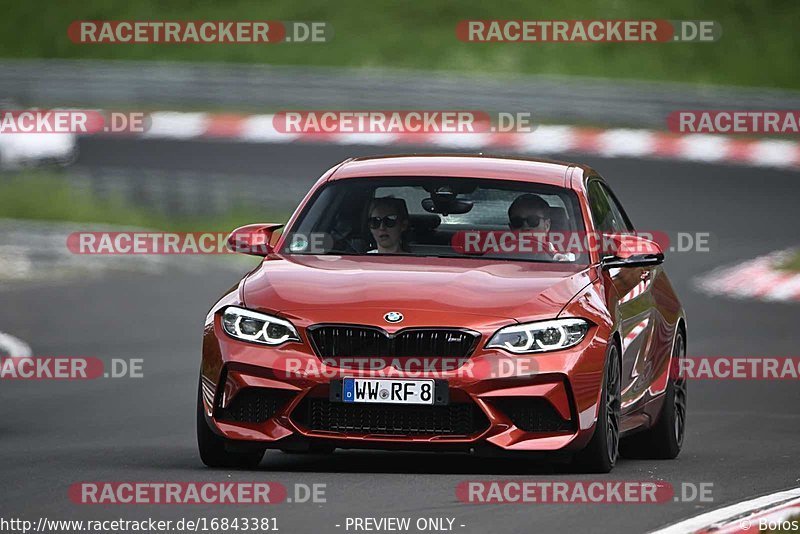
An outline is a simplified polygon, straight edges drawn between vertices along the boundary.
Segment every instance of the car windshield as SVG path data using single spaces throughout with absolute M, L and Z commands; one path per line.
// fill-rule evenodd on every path
M 588 263 L 588 256 L 578 248 L 562 254 L 565 236 L 583 235 L 584 228 L 577 197 L 574 192 L 565 188 L 535 183 L 469 178 L 400 177 L 396 178 L 357 178 L 329 182 L 316 193 L 287 233 L 282 252 L 286 254 L 343 255 L 393 254 L 406 256 L 475 258 L 520 261 Z

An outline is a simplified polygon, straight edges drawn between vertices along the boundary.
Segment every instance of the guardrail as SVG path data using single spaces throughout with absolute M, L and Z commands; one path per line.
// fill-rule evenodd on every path
M 89 191 L 98 199 L 123 199 L 128 203 L 168 216 L 189 216 L 194 217 L 217 216 L 243 209 L 252 212 L 258 210 L 268 216 L 287 215 L 287 211 L 295 207 L 307 190 L 304 184 L 291 187 L 293 180 L 275 176 L 203 173 L 185 171 L 104 167 L 89 168 L 78 165 L 65 170 L 59 177 L 73 188 Z M 264 188 L 265 181 L 272 184 L 281 184 L 281 187 Z
M 263 113 L 283 108 L 398 109 L 478 109 L 486 111 L 532 111 L 535 121 L 630 126 L 664 129 L 667 114 L 676 109 L 800 109 L 800 93 L 790 91 L 692 86 L 673 83 L 625 82 L 583 78 L 561 78 L 538 76 L 518 76 L 503 78 L 405 70 L 374 70 L 164 62 L 0 59 L 0 101 L 11 101 L 21 106 L 71 106 L 130 109 L 230 109 Z M 226 173 L 215 175 L 154 169 L 82 168 L 79 163 L 61 176 L 75 187 L 90 187 L 96 194 L 120 196 L 131 202 L 163 213 L 216 214 L 255 204 L 266 209 L 279 209 L 295 205 L 307 187 L 301 188 L 283 176 L 242 176 Z M 265 179 L 283 186 L 270 189 L 271 194 L 258 194 Z
M 800 109 L 800 92 L 758 88 L 741 88 L 567 77 L 527 76 L 500 77 L 410 70 L 394 70 L 168 62 L 0 59 L 0 98 L 11 98 L 25 105 L 67 105 L 101 107 L 119 106 L 123 107 L 225 109 L 265 112 L 285 108 L 386 109 L 478 109 L 487 111 L 532 112 L 535 120 L 639 127 L 664 128 L 667 114 L 677 109 Z

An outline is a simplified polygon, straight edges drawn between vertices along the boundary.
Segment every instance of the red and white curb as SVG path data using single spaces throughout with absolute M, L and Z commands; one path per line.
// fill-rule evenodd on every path
M 653 534 L 684 534 L 689 533 L 704 534 L 713 532 L 714 534 L 755 533 L 760 532 L 760 526 L 764 523 L 772 524 L 786 521 L 792 518 L 800 525 L 800 487 L 790 490 L 779 492 L 739 503 L 706 513 L 650 533 Z
M 557 125 L 541 125 L 532 133 L 485 133 L 459 134 L 437 133 L 415 134 L 363 133 L 357 134 L 331 133 L 283 133 L 276 130 L 273 124 L 273 115 L 243 115 L 173 112 L 151 112 L 151 127 L 142 136 L 146 138 L 177 139 L 224 139 L 253 143 L 281 143 L 304 142 L 342 145 L 363 144 L 379 146 L 408 145 L 427 145 L 441 149 L 466 149 L 478 151 L 505 150 L 533 155 L 570 152 L 607 157 L 657 158 L 716 163 L 725 163 L 796 169 L 800 167 L 800 142 L 787 140 L 737 139 L 719 135 L 700 134 L 680 135 L 645 129 L 606 129 Z
M 653 130 L 616 128 L 608 129 L 559 125 L 542 125 L 531 133 L 482 133 L 452 134 L 446 133 L 402 134 L 380 133 L 283 133 L 275 129 L 272 114 L 251 115 L 158 111 L 150 113 L 150 127 L 147 132 L 135 135 L 143 138 L 183 140 L 225 140 L 247 143 L 310 143 L 344 145 L 403 146 L 427 146 L 441 151 L 466 149 L 478 152 L 510 152 L 533 156 L 544 156 L 556 153 L 572 153 L 605 157 L 651 158 L 698 162 L 732 164 L 797 170 L 800 166 L 800 142 L 792 140 L 760 139 L 743 139 L 711 134 L 676 134 Z M 68 159 L 74 150 L 64 145 L 75 146 L 75 136 L 68 134 L 38 135 L 35 143 L 28 143 L 22 148 L 11 145 L 10 136 L 0 136 L 0 149 L 9 153 L 8 159 L 34 159 L 42 153 Z M 14 135 L 23 141 L 34 141 L 31 134 Z
M 390 145 L 430 145 L 443 149 L 506 150 L 529 154 L 546 154 L 560 152 L 572 152 L 609 157 L 662 158 L 691 161 L 732 163 L 759 166 L 794 168 L 800 167 L 800 143 L 786 140 L 744 140 L 705 134 L 679 135 L 643 129 L 606 129 L 553 125 L 541 125 L 532 133 L 419 134 L 382 134 L 378 133 L 356 134 L 287 134 L 276 131 L 273 125 L 273 115 L 217 115 L 201 113 L 184 113 L 159 112 L 151 114 L 152 126 L 146 137 L 195 137 L 235 139 L 246 142 L 316 142 L 345 145 L 351 144 Z
M 695 280 L 696 287 L 707 294 L 724 296 L 740 299 L 754 299 L 766 301 L 800 301 L 800 273 L 782 270 L 778 267 L 795 253 L 793 249 L 776 252 L 744 262 L 734 266 L 718 269 Z
M 15 358 L 26 358 L 32 356 L 32 350 L 30 346 L 20 339 L 6 333 L 0 332 L 0 355 L 6 355 Z

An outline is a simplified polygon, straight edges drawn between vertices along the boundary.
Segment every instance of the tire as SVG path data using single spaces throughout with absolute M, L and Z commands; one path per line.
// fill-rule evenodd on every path
M 608 473 L 613 469 L 619 456 L 619 437 L 621 406 L 621 377 L 619 351 L 618 347 L 612 343 L 609 347 L 606 360 L 599 412 L 593 436 L 588 444 L 583 450 L 576 454 L 573 462 L 575 467 L 582 472 L 595 473 Z
M 679 455 L 684 441 L 686 421 L 687 391 L 687 382 L 685 377 L 678 377 L 673 380 L 670 376 L 665 394 L 664 404 L 655 425 L 648 429 L 623 440 L 621 444 L 621 453 L 624 457 L 642 459 L 674 459 Z M 686 346 L 683 333 L 679 330 L 676 337 L 672 358 L 679 360 L 685 356 Z M 669 369 L 681 369 L 673 361 Z
M 254 468 L 258 466 L 264 456 L 265 450 L 249 452 L 230 452 L 226 450 L 225 445 L 226 440 L 212 431 L 207 422 L 205 417 L 200 388 L 198 388 L 196 430 L 198 447 L 201 459 L 206 466 L 216 468 Z

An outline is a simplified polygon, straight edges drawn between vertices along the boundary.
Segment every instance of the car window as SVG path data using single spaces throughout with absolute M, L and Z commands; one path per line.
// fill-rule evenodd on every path
M 590 182 L 588 187 L 589 207 L 592 211 L 592 218 L 594 222 L 595 229 L 601 232 L 611 234 L 620 232 L 624 227 L 616 218 L 614 211 L 611 207 L 611 201 L 599 181 L 595 180 Z
M 614 218 L 621 226 L 619 231 L 622 233 L 630 233 L 634 232 L 634 228 L 627 215 L 611 189 L 605 184 L 603 184 L 603 188 L 608 197 L 611 209 L 614 214 Z
M 405 255 L 577 263 L 588 264 L 588 253 L 577 239 L 586 235 L 576 193 L 567 188 L 537 183 L 469 178 L 422 177 L 374 177 L 332 181 L 324 185 L 307 204 L 297 220 L 287 232 L 283 252 L 289 254 L 361 255 L 387 252 L 387 246 L 380 246 L 377 240 L 384 239 L 395 243 L 391 253 Z M 531 202 L 546 209 L 550 226 L 543 239 L 535 224 L 545 225 L 536 207 L 515 219 L 525 221 L 525 226 L 515 230 L 509 216 L 509 207 L 522 196 L 529 207 Z M 519 240 L 520 250 L 508 251 L 492 244 L 498 233 L 515 233 L 519 235 L 528 232 L 534 241 L 546 245 L 529 254 L 524 248 L 528 243 Z M 470 241 L 486 247 L 477 252 L 467 253 L 462 247 L 468 238 L 473 240 L 478 233 L 481 239 Z M 384 205 L 384 211 L 375 211 L 376 200 Z M 407 212 L 407 220 L 398 220 L 397 213 Z M 385 217 L 396 218 L 386 222 Z
M 589 203 L 589 207 L 592 211 L 592 217 L 596 229 L 603 233 L 616 234 L 626 234 L 632 232 L 633 228 L 627 215 L 623 212 L 614 195 L 603 183 L 598 180 L 594 180 L 589 183 L 588 191 Z
M 487 183 L 487 187 L 479 187 L 467 195 L 460 196 L 473 202 L 473 207 L 467 214 L 438 214 L 440 230 L 449 227 L 467 226 L 484 227 L 488 229 L 506 229 L 508 222 L 508 208 L 515 199 L 524 192 L 519 189 L 502 189 L 490 188 Z M 427 213 L 422 206 L 422 201 L 431 195 L 424 188 L 411 186 L 393 187 L 376 187 L 374 197 L 393 197 L 403 199 L 411 216 L 418 215 L 423 215 Z M 560 213 L 566 213 L 566 207 L 564 201 L 558 193 L 547 194 L 540 190 L 537 195 L 548 203 L 551 209 Z M 576 231 L 574 222 L 570 219 L 564 222 L 568 227 L 558 229 L 566 231 Z

